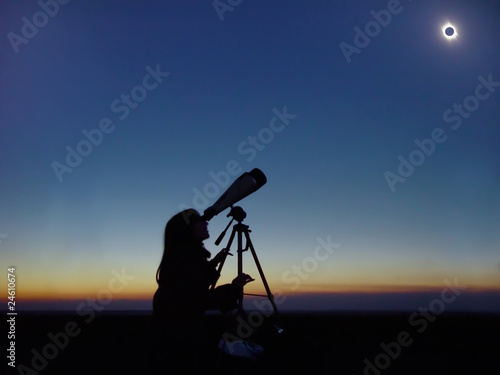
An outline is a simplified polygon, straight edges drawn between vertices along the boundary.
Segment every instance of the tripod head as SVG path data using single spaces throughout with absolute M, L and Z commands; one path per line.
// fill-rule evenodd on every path
M 231 207 L 231 209 L 227 216 L 227 217 L 231 217 L 234 219 L 239 223 L 240 223 L 245 219 L 247 215 L 245 211 L 240 207 L 238 206 L 233 206 L 235 207 Z
M 215 246 L 216 244 L 218 246 L 224 237 L 229 227 L 230 227 L 234 220 L 236 220 L 240 225 L 247 215 L 246 213 L 241 207 L 237 206 L 231 206 L 231 210 L 230 211 L 227 215 L 227 217 L 232 217 L 231 221 L 229 223 L 219 236 L 215 242 Z

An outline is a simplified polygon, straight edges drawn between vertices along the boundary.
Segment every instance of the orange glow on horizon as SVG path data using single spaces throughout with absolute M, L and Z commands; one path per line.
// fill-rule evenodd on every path
M 360 294 L 388 294 L 407 293 L 409 294 L 431 292 L 439 292 L 446 288 L 445 284 L 438 286 L 396 285 L 346 285 L 334 288 L 330 287 L 304 287 L 294 291 L 290 290 L 270 289 L 275 296 L 282 295 L 296 296 L 319 295 L 345 295 L 349 294 L 353 295 Z M 60 302 L 81 301 L 90 298 L 102 298 L 106 299 L 106 293 L 96 294 L 85 293 L 77 294 L 67 292 L 54 294 L 44 293 L 27 293 L 16 298 L 20 306 L 26 302 Z M 130 300 L 137 301 L 151 301 L 153 297 L 155 290 L 145 292 L 121 293 L 111 297 L 116 301 Z M 465 292 L 470 293 L 477 293 L 500 292 L 500 286 L 483 287 L 481 286 L 468 286 Z M 244 291 L 247 293 L 266 294 L 261 290 L 253 290 L 248 288 Z

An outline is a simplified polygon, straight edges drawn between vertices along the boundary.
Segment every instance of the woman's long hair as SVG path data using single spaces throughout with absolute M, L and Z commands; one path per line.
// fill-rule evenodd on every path
M 196 243 L 196 240 L 193 240 L 192 233 L 193 226 L 200 218 L 200 214 L 195 209 L 186 209 L 173 216 L 166 224 L 164 235 L 164 249 L 162 259 L 156 273 L 156 280 L 159 285 L 165 278 L 166 274 L 169 274 L 171 269 L 174 269 L 179 260 L 183 256 L 187 256 L 186 252 L 191 247 L 197 246 L 201 247 L 203 243 Z

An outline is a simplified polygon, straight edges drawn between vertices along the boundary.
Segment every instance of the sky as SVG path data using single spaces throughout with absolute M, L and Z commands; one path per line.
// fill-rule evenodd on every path
M 267 184 L 237 204 L 246 210 L 251 239 L 271 289 L 278 297 L 279 309 L 416 309 L 453 292 L 458 297 L 445 306 L 450 309 L 499 311 L 500 281 L 500 41 L 500 5 L 494 1 L 359 1 L 110 1 L 8 1 L 0 4 L 0 264 L 0 277 L 6 281 L 8 266 L 15 266 L 17 308 L 75 309 L 79 300 L 94 299 L 104 308 L 149 308 L 156 288 L 155 273 L 161 258 L 164 226 L 170 217 L 188 206 L 204 212 L 240 174 L 259 167 L 266 175 Z M 226 210 L 209 221 L 210 238 L 204 243 L 213 256 L 227 244 L 228 235 L 218 247 L 213 242 L 229 222 Z M 256 278 L 245 290 L 259 294 L 263 289 L 252 256 L 244 253 L 244 270 Z M 219 283 L 230 282 L 236 275 L 236 255 L 226 262 Z M 456 37 L 445 38 L 443 27 L 453 25 Z

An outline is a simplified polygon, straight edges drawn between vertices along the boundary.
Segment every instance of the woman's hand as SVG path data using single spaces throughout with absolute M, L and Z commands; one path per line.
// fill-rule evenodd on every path
M 225 249 L 222 250 L 214 256 L 210 262 L 215 266 L 224 261 L 226 256 L 228 255 L 232 255 Z

